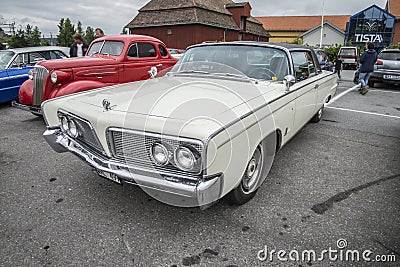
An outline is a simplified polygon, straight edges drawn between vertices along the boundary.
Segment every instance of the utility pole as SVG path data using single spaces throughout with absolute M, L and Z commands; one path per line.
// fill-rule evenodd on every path
M 322 15 L 321 28 L 320 39 L 320 43 L 319 47 L 320 49 L 322 48 L 323 38 L 324 21 L 324 0 L 322 0 Z

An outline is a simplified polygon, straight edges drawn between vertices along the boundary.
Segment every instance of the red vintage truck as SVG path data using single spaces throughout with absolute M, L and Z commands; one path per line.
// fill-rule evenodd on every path
M 13 106 L 19 108 L 29 111 L 37 115 L 41 115 L 41 103 L 46 100 L 62 96 L 106 86 L 148 79 L 152 76 L 156 75 L 161 76 L 178 61 L 177 59 L 171 56 L 164 43 L 157 39 L 152 37 L 140 35 L 120 35 L 116 36 L 107 36 L 99 38 L 93 41 L 90 46 L 85 57 L 44 61 L 37 64 L 29 73 L 29 79 L 22 84 L 19 91 L 19 100 L 11 102 Z

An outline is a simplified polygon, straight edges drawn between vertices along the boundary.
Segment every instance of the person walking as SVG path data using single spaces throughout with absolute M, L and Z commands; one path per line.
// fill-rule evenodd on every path
M 341 75 L 342 65 L 343 62 L 342 61 L 338 56 L 334 63 L 335 67 L 335 72 L 336 72 L 339 79 L 341 79 Z
M 70 50 L 70 57 L 80 57 L 85 56 L 86 52 L 88 48 L 88 45 L 84 43 L 81 34 L 77 33 L 73 34 L 74 44 L 71 45 Z
M 361 94 L 364 95 L 368 92 L 369 88 L 368 83 L 368 81 L 371 75 L 374 70 L 374 66 L 376 62 L 378 57 L 377 53 L 374 49 L 375 47 L 373 43 L 369 42 L 366 44 L 367 50 L 363 53 L 360 59 L 360 62 L 361 66 L 359 70 L 360 74 L 359 75 L 359 80 L 361 84 Z

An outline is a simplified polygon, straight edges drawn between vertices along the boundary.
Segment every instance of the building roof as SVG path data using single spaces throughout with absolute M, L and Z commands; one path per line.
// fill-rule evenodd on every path
M 126 28 L 137 28 L 161 26 L 171 25 L 194 24 L 200 24 L 240 31 L 239 27 L 235 22 L 231 13 L 226 9 L 226 5 L 236 4 L 230 0 L 191 0 L 187 1 L 165 0 L 152 0 L 139 10 L 139 14 L 129 23 L 126 26 Z M 271 35 L 263 28 L 262 23 L 251 17 L 247 19 L 247 27 L 246 32 L 268 37 Z
M 264 28 L 268 31 L 304 31 L 304 32 L 321 24 L 322 16 L 267 16 L 263 17 L 256 17 L 259 21 L 263 23 Z M 328 16 L 324 16 L 324 21 L 330 22 L 333 26 L 334 25 L 341 30 L 344 31 L 346 30 L 346 25 L 350 18 L 350 15 L 333 15 Z
M 340 29 L 334 25 L 327 21 L 324 22 L 324 27 L 329 27 L 341 34 L 344 35 L 345 35 L 345 32 Z M 299 36 L 299 37 L 303 37 L 308 35 L 318 30 L 318 32 L 321 28 L 321 24 L 318 25 L 304 33 Z
M 386 6 L 386 10 L 393 15 L 396 16 L 397 19 L 400 19 L 400 0 L 388 0 Z

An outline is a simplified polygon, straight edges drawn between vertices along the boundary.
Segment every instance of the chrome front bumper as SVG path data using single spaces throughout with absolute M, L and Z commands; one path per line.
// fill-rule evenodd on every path
M 41 107 L 30 106 L 28 105 L 21 104 L 14 100 L 14 101 L 11 102 L 12 106 L 23 110 L 28 111 L 35 114 L 40 115 L 42 115 L 42 112 Z
M 71 152 L 96 169 L 105 172 L 114 174 L 120 178 L 122 182 L 132 184 L 139 185 L 145 192 L 161 201 L 171 205 L 188 207 L 199 206 L 206 206 L 211 204 L 221 198 L 224 178 L 222 174 L 201 177 L 200 179 L 192 182 L 182 182 L 182 177 L 178 177 L 163 175 L 154 172 L 138 170 L 133 166 L 106 157 L 92 151 L 71 139 L 58 128 L 50 128 L 43 133 L 44 137 L 51 147 L 58 153 Z

